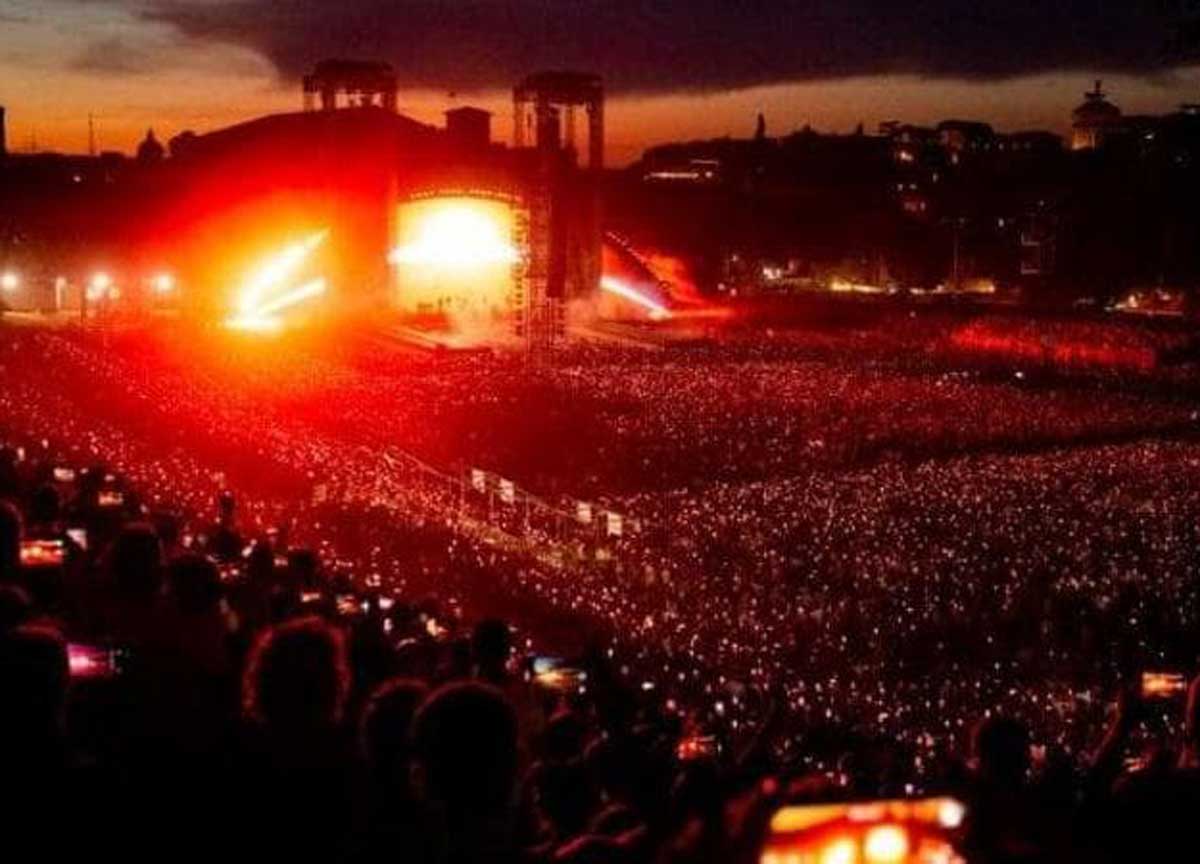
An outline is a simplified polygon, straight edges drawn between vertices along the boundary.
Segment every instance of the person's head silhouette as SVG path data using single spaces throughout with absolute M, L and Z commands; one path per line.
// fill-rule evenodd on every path
M 274 732 L 308 733 L 326 731 L 336 726 L 341 721 L 349 688 L 349 672 L 346 650 L 340 633 L 318 618 L 308 617 L 294 620 L 269 629 L 257 641 L 248 660 L 243 681 L 243 708 L 247 717 Z
M 162 551 L 158 536 L 150 525 L 143 523 L 134 523 L 123 527 L 110 549 L 108 562 L 115 588 L 128 600 L 147 601 L 156 597 L 161 586 L 163 561 Z
M 516 778 L 517 762 L 517 725 L 514 711 L 502 693 L 494 687 L 476 682 L 463 682 L 446 685 L 431 694 L 414 718 L 413 735 L 417 761 L 422 773 L 425 793 L 429 799 L 444 806 L 453 818 L 488 820 L 510 804 Z
M 1020 785 L 1026 778 L 1030 763 L 1030 739 L 1028 729 L 1020 722 L 1010 717 L 992 716 L 980 722 L 975 729 L 973 739 L 973 752 L 980 778 L 986 781 L 1006 785 Z

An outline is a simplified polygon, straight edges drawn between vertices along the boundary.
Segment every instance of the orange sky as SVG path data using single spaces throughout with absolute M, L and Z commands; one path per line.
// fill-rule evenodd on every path
M 165 139 L 185 129 L 206 131 L 269 112 L 300 108 L 299 85 L 279 80 L 270 64 L 249 50 L 186 40 L 164 25 L 142 22 L 103 4 L 47 0 L 0 0 L 0 103 L 8 108 L 9 149 L 19 151 L 30 148 L 87 151 L 87 113 L 94 112 L 100 148 L 130 151 L 149 126 Z M 785 134 L 807 123 L 822 131 L 849 131 L 860 121 L 870 130 L 887 118 L 926 123 L 950 117 L 987 120 L 1001 129 L 1040 127 L 1063 132 L 1073 107 L 1096 74 L 1082 71 L 983 84 L 904 77 L 861 78 L 819 83 L 787 84 L 717 93 L 611 98 L 608 113 L 609 164 L 625 164 L 652 143 L 689 138 L 752 134 L 756 112 L 765 112 L 771 134 Z M 1200 101 L 1200 69 L 1188 69 L 1159 80 L 1106 76 L 1106 88 L 1126 112 L 1162 112 L 1184 101 Z M 403 91 L 400 102 L 405 113 L 428 122 L 441 122 L 441 111 L 455 104 L 478 104 L 498 112 L 493 134 L 507 141 L 510 129 L 507 87 L 490 92 L 449 94 L 429 91 Z

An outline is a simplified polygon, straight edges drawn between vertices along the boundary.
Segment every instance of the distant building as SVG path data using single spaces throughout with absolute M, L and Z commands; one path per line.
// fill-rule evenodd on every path
M 138 147 L 137 152 L 137 161 L 142 164 L 154 164 L 162 161 L 165 156 L 166 151 L 163 145 L 157 140 L 152 129 L 149 129 L 145 138 Z
M 1072 134 L 1072 150 L 1087 150 L 1099 148 L 1109 139 L 1124 132 L 1124 120 L 1121 110 L 1106 98 L 1106 94 L 1101 89 L 1102 82 L 1098 79 L 1093 90 L 1084 94 L 1085 101 L 1073 111 Z
M 485 149 L 491 142 L 491 112 L 475 107 L 465 106 L 445 111 L 447 133 L 451 143 L 468 150 Z
M 890 141 L 894 160 L 902 165 L 912 165 L 923 163 L 930 152 L 940 147 L 939 133 L 934 129 L 891 121 L 879 125 L 879 134 Z
M 171 138 L 168 144 L 168 148 L 171 158 L 176 159 L 186 155 L 198 137 L 194 131 L 187 130 Z
M 936 129 L 939 142 L 944 149 L 953 156 L 965 153 L 980 153 L 992 150 L 995 144 L 996 136 L 992 127 L 988 124 L 980 122 L 957 120 L 948 120 L 939 124 Z
M 1000 151 L 1013 154 L 1054 155 L 1061 153 L 1063 149 L 1063 138 L 1049 131 L 1033 130 L 1031 131 L 1021 131 L 999 136 L 997 140 L 997 147 Z
M 303 80 L 304 111 L 332 111 L 341 109 L 376 107 L 392 113 L 397 111 L 398 80 L 393 67 L 381 62 L 330 59 L 320 62 Z

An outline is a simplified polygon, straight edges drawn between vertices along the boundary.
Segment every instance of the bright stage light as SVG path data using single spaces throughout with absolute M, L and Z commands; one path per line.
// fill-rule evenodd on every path
M 326 240 L 329 231 L 323 230 L 314 233 L 303 240 L 288 247 L 269 259 L 250 275 L 236 300 L 234 313 L 226 321 L 226 326 L 235 329 L 257 332 L 272 332 L 281 329 L 283 323 L 280 313 L 304 301 L 325 293 L 327 287 L 324 278 L 316 278 L 293 289 L 288 283 L 301 267 Z
M 842 837 L 828 844 L 819 856 L 819 864 L 858 864 L 858 847 L 853 838 L 847 837 Z
M 0 289 L 10 293 L 16 291 L 20 286 L 20 277 L 14 272 L 8 271 L 0 275 Z
M 453 201 L 439 204 L 422 218 L 412 239 L 393 250 L 388 259 L 395 265 L 420 265 L 441 269 L 471 269 L 503 264 L 513 264 L 519 260 L 519 253 L 503 235 L 501 222 L 492 216 L 484 206 L 477 206 L 467 202 Z
M 614 295 L 619 296 L 636 304 L 647 310 L 652 319 L 659 320 L 670 317 L 670 310 L 653 298 L 639 291 L 624 281 L 612 276 L 605 275 L 601 279 L 601 289 Z
M 94 301 L 99 300 L 107 296 L 114 298 L 118 295 L 113 283 L 112 277 L 108 273 L 101 271 L 94 273 L 89 281 L 86 291 L 87 299 Z
M 880 825 L 869 830 L 864 839 L 864 853 L 868 864 L 897 864 L 907 857 L 909 850 L 909 837 L 904 828 L 898 825 Z
M 518 264 L 522 256 L 515 239 L 517 213 L 509 201 L 466 195 L 409 200 L 398 205 L 393 252 L 387 257 L 394 267 L 397 308 L 406 314 L 426 317 L 458 335 L 469 334 L 469 341 L 488 342 L 505 338 L 508 332 L 502 323 L 515 308 Z
M 227 325 L 231 328 L 258 332 L 271 332 L 279 330 L 282 326 L 281 312 L 304 301 L 324 294 L 326 290 L 326 281 L 320 278 L 314 280 L 275 298 L 250 312 L 237 315 L 227 321 Z
M 240 315 L 250 315 L 261 305 L 264 294 L 273 289 L 280 288 L 326 239 L 328 235 L 328 231 L 322 230 L 311 235 L 304 240 L 288 247 L 268 260 L 248 278 L 237 301 L 237 310 Z

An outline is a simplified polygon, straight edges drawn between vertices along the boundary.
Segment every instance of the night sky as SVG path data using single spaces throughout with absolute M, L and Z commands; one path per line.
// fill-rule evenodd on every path
M 499 112 L 496 134 L 508 137 L 508 89 L 518 77 L 535 69 L 572 67 L 600 72 L 610 87 L 610 153 L 620 163 L 655 141 L 753 132 L 755 113 L 765 111 L 771 133 L 782 134 L 805 124 L 837 132 L 890 119 L 926 122 L 952 117 L 989 120 L 1002 129 L 1042 127 L 1062 132 L 1090 79 L 1102 76 L 1115 101 L 1129 112 L 1159 112 L 1200 97 L 1200 0 L 1006 0 L 908 0 L 675 0 L 217 0 L 0 0 L 0 103 L 8 106 L 10 148 L 85 149 L 88 111 L 95 112 L 101 146 L 128 150 L 150 125 L 166 138 L 187 127 L 202 131 L 271 111 L 299 108 L 298 77 L 316 60 L 330 56 L 376 58 L 393 62 L 402 78 L 401 109 L 419 119 L 439 123 L 441 111 L 455 104 L 479 104 Z

